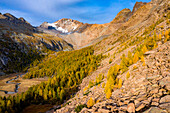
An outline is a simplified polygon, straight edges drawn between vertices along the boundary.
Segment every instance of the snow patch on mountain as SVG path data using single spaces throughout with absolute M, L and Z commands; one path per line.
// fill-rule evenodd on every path
M 69 33 L 67 29 L 63 29 L 62 27 L 57 27 L 55 23 L 48 23 L 48 25 L 53 27 L 58 31 L 59 31 L 63 33 Z

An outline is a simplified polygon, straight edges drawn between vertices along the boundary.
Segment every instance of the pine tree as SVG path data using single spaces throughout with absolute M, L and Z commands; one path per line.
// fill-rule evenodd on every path
M 141 56 L 141 60 L 144 64 L 144 61 L 145 63 L 144 56 Z
M 137 51 L 134 55 L 133 59 L 133 63 L 136 63 L 139 59 L 139 52 Z
M 48 93 L 48 94 L 51 99 L 52 95 L 52 90 L 50 89 Z
M 167 38 L 169 35 L 169 31 L 167 29 L 165 32 L 165 37 Z
M 129 70 L 126 75 L 126 79 L 128 79 L 130 76 Z
M 43 94 L 43 93 L 42 89 L 39 89 L 39 95 L 42 96 Z
M 118 88 L 121 88 L 122 86 L 122 81 L 123 80 L 119 79 L 118 86 Z
M 57 98 L 60 98 L 60 87 L 58 87 L 57 90 Z
M 110 99 L 110 98 L 112 94 L 111 88 L 109 88 L 106 93 L 106 98 L 109 99 Z
M 60 101 L 63 101 L 64 97 L 64 92 L 65 94 L 64 89 L 61 89 L 60 96 Z
M 142 49 L 143 54 L 148 51 L 148 50 L 145 44 Z
M 110 87 L 110 85 L 108 81 L 107 80 L 105 87 L 105 91 L 104 89 L 105 93 L 107 93 L 107 92 Z
M 44 100 L 47 100 L 48 98 L 47 93 L 45 91 L 43 95 Z
M 9 100 L 7 100 L 7 108 L 9 109 L 11 106 L 11 101 Z
M 162 38 L 161 34 L 159 34 L 158 40 L 161 40 Z
M 68 86 L 69 87 L 71 87 L 73 85 L 73 81 L 72 81 L 71 77 L 69 77 Z
M 57 98 L 56 97 L 56 94 L 54 90 L 51 92 L 53 92 L 52 96 L 53 94 L 53 99 Z
M 102 86 L 103 89 L 105 87 L 105 83 L 103 83 Z

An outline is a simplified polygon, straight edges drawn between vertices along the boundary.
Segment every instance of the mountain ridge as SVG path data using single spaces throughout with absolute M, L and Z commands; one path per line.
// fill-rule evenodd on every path
M 27 24 L 23 18 L 16 18 L 7 13 L 6 19 L 2 19 L 2 24 L 0 21 L 0 74 L 4 76 L 0 76 L 0 105 L 0 112 L 15 112 L 32 113 L 36 112 L 57 113 L 93 113 L 97 112 L 102 113 L 119 112 L 127 113 L 142 112 L 149 113 L 162 112 L 169 113 L 170 99 L 169 69 L 170 39 L 170 0 L 153 0 L 148 3 L 137 2 L 132 11 L 129 9 L 122 9 L 110 23 L 102 24 L 87 24 L 70 19 L 65 18 L 52 23 L 45 22 L 40 26 L 36 28 Z M 19 84 L 19 88 L 13 84 L 6 84 L 13 77 L 7 73 L 20 72 L 26 73 L 17 79 L 14 78 L 12 82 Z M 14 87 L 18 89 L 18 93 L 10 95 L 3 92 L 12 92 Z M 22 30 L 23 24 L 27 27 Z M 36 30 L 28 29 L 29 27 Z M 7 20 L 8 16 L 11 20 Z

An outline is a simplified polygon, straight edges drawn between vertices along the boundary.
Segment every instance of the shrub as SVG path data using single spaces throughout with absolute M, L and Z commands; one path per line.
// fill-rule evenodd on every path
M 135 64 L 133 67 L 133 70 L 137 69 L 137 66 Z
M 130 76 L 129 70 L 126 75 L 127 80 Z
M 148 50 L 145 44 L 142 49 L 143 54 L 148 51 Z
M 110 65 L 112 63 L 112 59 L 110 59 L 109 62 Z
M 89 88 L 90 88 L 94 86 L 94 82 L 93 81 L 89 81 L 88 89 Z
M 90 98 L 87 103 L 87 107 L 89 108 L 93 106 L 95 103 L 95 101 L 91 98 Z
M 102 86 L 103 89 L 105 87 L 105 83 L 103 83 Z
M 92 91 L 87 90 L 83 95 L 83 96 L 87 95 Z
M 88 106 L 85 104 L 82 105 L 78 105 L 75 109 L 75 112 L 78 113 L 84 108 Z
M 137 51 L 134 55 L 133 59 L 133 63 L 136 63 L 139 59 L 139 52 Z
M 163 39 L 162 38 L 161 34 L 159 34 L 158 39 L 159 40 Z

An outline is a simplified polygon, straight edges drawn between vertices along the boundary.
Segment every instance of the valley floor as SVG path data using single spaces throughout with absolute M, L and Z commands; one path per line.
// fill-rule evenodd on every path
M 5 94 L 4 91 L 6 91 L 13 92 L 15 88 L 15 84 L 8 84 L 5 82 L 16 77 L 16 75 L 19 75 L 24 73 L 14 73 L 16 74 L 11 74 L 4 76 L 3 75 L 0 79 L 0 94 L 3 98 L 3 96 L 7 96 L 11 95 L 12 96 L 17 95 L 17 93 L 11 94 Z M 18 93 L 21 94 L 23 92 L 27 91 L 29 87 L 31 87 L 33 85 L 39 84 L 44 81 L 47 81 L 48 79 L 48 77 L 42 78 L 25 79 L 24 79 L 21 77 L 20 76 L 17 80 L 13 80 L 12 82 L 17 83 L 21 83 L 19 86 L 19 88 Z

